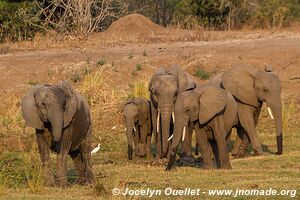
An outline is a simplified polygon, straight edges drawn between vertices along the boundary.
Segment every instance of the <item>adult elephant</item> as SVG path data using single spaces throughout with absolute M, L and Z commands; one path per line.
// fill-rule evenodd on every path
M 168 140 L 171 135 L 172 118 L 174 119 L 174 115 L 172 116 L 173 111 L 174 107 L 174 103 L 178 94 L 196 87 L 196 85 L 193 81 L 191 75 L 185 72 L 177 65 L 174 65 L 168 69 L 163 68 L 159 68 L 155 74 L 151 77 L 148 88 L 150 92 L 150 96 L 152 117 L 152 122 L 154 129 L 153 129 L 156 146 L 156 158 L 160 159 L 161 158 L 167 157 L 169 149 L 169 144 Z
M 189 140 L 189 146 L 184 149 L 188 151 L 187 154 L 191 155 L 191 143 L 190 145 L 191 132 L 187 135 L 187 129 L 194 127 L 201 152 L 205 168 L 213 168 L 214 164 L 211 155 L 210 145 L 209 147 L 208 142 L 210 142 L 216 161 L 217 167 L 230 169 L 231 165 L 229 159 L 229 155 L 227 147 L 227 139 L 231 132 L 232 127 L 236 125 L 238 121 L 237 114 L 237 104 L 232 96 L 226 91 L 213 85 L 203 85 L 191 90 L 179 94 L 175 103 L 175 115 L 176 121 L 174 129 L 174 134 L 170 156 L 169 162 L 166 170 L 170 170 L 175 160 L 178 144 L 183 140 L 185 144 Z M 192 123 L 192 127 L 188 125 Z
M 45 171 L 45 180 L 46 184 L 51 185 L 55 183 L 54 177 L 51 169 L 50 156 L 50 148 L 57 153 L 57 180 L 60 186 L 67 186 L 67 158 L 69 154 L 74 161 L 74 165 L 78 173 L 79 177 L 76 181 L 81 184 L 86 183 L 92 183 L 94 180 L 90 158 L 91 160 L 91 122 L 90 111 L 88 105 L 82 96 L 77 92 L 66 82 L 62 82 L 54 85 L 38 85 L 31 88 L 30 89 L 22 100 L 22 114 L 28 126 L 36 129 L 36 136 L 40 155 L 43 167 Z
M 241 142 L 240 138 L 243 138 L 246 134 L 249 138 L 255 155 L 259 155 L 263 153 L 260 141 L 256 131 L 256 127 L 262 106 L 264 102 L 266 103 L 271 116 L 275 120 L 277 147 L 277 153 L 275 154 L 281 155 L 283 150 L 282 137 L 282 114 L 281 91 L 281 84 L 278 76 L 269 70 L 262 70 L 250 65 L 237 65 L 216 76 L 211 82 L 223 88 L 232 94 L 236 100 L 238 107 L 239 127 L 236 128 L 239 135 L 233 149 L 233 155 L 237 155 Z

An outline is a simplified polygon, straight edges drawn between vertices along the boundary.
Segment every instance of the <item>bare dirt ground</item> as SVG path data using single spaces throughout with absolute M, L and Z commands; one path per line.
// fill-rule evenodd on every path
M 141 78 L 130 75 L 130 73 L 134 68 L 135 64 L 140 63 L 144 66 L 141 72 L 141 76 L 150 76 L 153 71 L 161 66 L 169 66 L 172 64 L 179 64 L 190 73 L 194 74 L 197 69 L 202 68 L 213 74 L 215 74 L 235 64 L 244 63 L 253 64 L 259 67 L 272 66 L 273 70 L 280 76 L 283 86 L 283 95 L 294 96 L 299 102 L 299 94 L 294 91 L 299 87 L 300 79 L 300 34 L 295 34 L 286 36 L 246 39 L 232 39 L 220 41 L 159 43 L 160 44 L 135 45 L 107 48 L 102 47 L 98 48 L 69 49 L 69 48 L 52 49 L 45 51 L 24 51 L 4 54 L 0 56 L 0 66 L 1 82 L 0 89 L 5 90 L 27 85 L 31 81 L 38 81 L 43 82 L 49 71 L 58 69 L 64 66 L 69 66 L 91 61 L 97 62 L 100 59 L 104 59 L 113 64 L 118 71 L 114 75 L 116 84 L 121 76 L 130 80 Z M 142 56 L 145 51 L 148 56 Z M 132 55 L 132 59 L 127 58 Z

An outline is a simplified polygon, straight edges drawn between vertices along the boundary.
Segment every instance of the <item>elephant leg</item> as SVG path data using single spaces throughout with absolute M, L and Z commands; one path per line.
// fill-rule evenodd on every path
M 192 134 L 193 130 L 194 126 L 193 128 L 193 123 L 189 123 L 188 126 L 187 128 L 186 126 L 186 131 L 183 143 L 182 144 L 183 149 L 182 158 L 180 159 L 188 161 L 194 160 L 194 158 L 192 154 Z
M 252 145 L 253 149 L 255 155 L 260 155 L 263 153 L 260 141 L 256 131 L 255 122 L 253 114 L 253 112 L 249 106 L 245 105 L 241 105 L 239 108 L 239 112 L 238 113 L 241 126 L 242 126 L 248 135 L 249 138 Z
M 220 160 L 219 158 L 219 154 L 217 144 L 215 140 L 209 140 L 209 141 L 213 155 L 214 155 L 215 165 L 216 163 L 217 168 L 221 168 Z
M 219 116 L 215 118 L 212 123 L 214 136 L 217 143 L 217 147 L 220 163 L 220 167 L 224 169 L 231 169 L 231 165 L 229 159 L 229 153 L 227 147 L 226 136 L 226 132 L 224 126 L 223 119 Z
M 234 144 L 234 146 L 232 152 L 232 156 L 236 158 L 242 158 L 246 156 L 247 151 L 249 143 L 249 140 L 247 135 L 245 131 L 242 127 L 238 127 L 237 129 L 237 133 L 236 140 Z
M 40 157 L 41 160 L 44 173 L 44 179 L 45 185 L 50 186 L 54 185 L 55 183 L 55 181 L 53 173 L 51 166 L 50 151 L 50 147 L 46 140 L 43 130 L 40 130 L 36 129 L 36 135 L 38 146 Z
M 134 148 L 135 156 L 138 156 L 139 154 L 139 142 L 140 134 L 140 130 L 138 126 L 135 126 L 135 129 L 137 130 L 133 131 Z
M 200 140 L 199 136 L 196 132 L 196 141 L 195 148 L 194 152 L 197 157 L 199 155 L 199 151 L 202 151 L 200 150 L 200 146 L 199 146 L 201 141 Z
M 235 147 L 232 154 L 236 156 L 237 157 L 245 157 L 247 152 L 248 147 L 250 144 L 248 135 L 242 127 L 242 130 L 238 130 L 239 138 L 237 136 L 236 141 Z M 261 104 L 255 111 L 253 116 L 254 118 L 255 127 L 257 126 L 262 106 Z
M 88 184 L 92 184 L 95 182 L 93 173 L 92 169 L 91 158 L 91 153 L 92 149 L 91 144 L 91 134 L 89 134 L 87 138 L 80 144 L 80 152 L 82 156 L 82 158 L 84 169 L 85 177 L 87 185 Z
M 146 153 L 147 155 L 151 155 L 151 134 L 148 134 L 147 139 L 146 146 L 147 150 L 146 148 Z
M 140 126 L 140 136 L 138 150 L 139 148 L 139 156 L 142 157 L 146 156 L 147 151 L 146 147 L 147 143 L 147 135 L 148 137 L 147 125 L 145 122 L 144 124 Z
M 84 184 L 85 182 L 85 175 L 84 170 L 83 159 L 79 149 L 78 150 L 71 152 L 70 151 L 70 155 L 73 161 L 74 165 L 75 168 L 78 174 L 77 178 L 76 179 L 75 184 Z
M 211 169 L 209 168 L 214 168 L 214 163 L 212 159 L 212 156 L 208 140 L 206 131 L 204 129 L 200 129 L 199 124 L 200 123 L 196 123 L 194 126 L 196 132 L 196 136 L 198 143 L 200 151 L 201 151 L 202 157 L 204 164 L 204 168 Z

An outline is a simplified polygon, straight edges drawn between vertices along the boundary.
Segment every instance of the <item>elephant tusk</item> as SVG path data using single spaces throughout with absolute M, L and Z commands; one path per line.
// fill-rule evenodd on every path
M 271 107 L 267 107 L 269 115 L 270 115 L 271 119 L 274 119 L 274 117 L 271 109 L 269 108 Z
M 172 134 L 168 139 L 167 141 L 169 142 L 173 137 L 174 134 Z
M 125 126 L 124 132 L 125 131 L 127 130 Z
M 186 128 L 185 126 L 183 129 L 182 141 L 184 141 L 185 138 Z
M 136 128 L 134 126 L 133 128 L 136 133 Z
M 173 124 L 175 124 L 175 116 L 173 111 L 172 114 Z
M 157 121 L 157 134 L 159 132 L 159 128 L 160 124 L 159 119 L 160 121 L 160 112 L 158 110 Z

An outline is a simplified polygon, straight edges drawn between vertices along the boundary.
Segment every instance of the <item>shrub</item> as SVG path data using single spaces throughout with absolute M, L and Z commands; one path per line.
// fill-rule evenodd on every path
M 194 75 L 203 80 L 206 80 L 210 78 L 210 74 L 204 70 L 202 69 L 198 69 Z
M 42 31 L 39 27 L 32 24 L 38 25 L 40 20 L 40 19 L 34 17 L 38 11 L 37 6 L 34 1 L 27 1 L 15 2 L 3 0 L 0 0 L 0 41 L 9 40 L 15 41 L 20 40 L 25 40 L 32 39 L 37 31 Z
M 102 59 L 98 60 L 96 64 L 98 65 L 96 66 L 102 66 L 106 64 L 107 62 L 104 58 L 100 58 Z
M 136 71 L 140 71 L 142 68 L 142 66 L 139 62 L 137 65 L 136 63 L 135 69 Z

